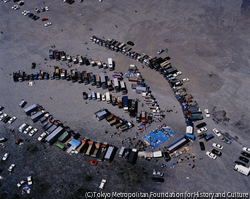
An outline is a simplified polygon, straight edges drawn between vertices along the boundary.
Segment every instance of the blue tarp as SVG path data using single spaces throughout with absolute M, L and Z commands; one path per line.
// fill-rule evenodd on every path
M 165 125 L 163 125 L 154 130 L 150 133 L 143 137 L 143 138 L 151 147 L 152 148 L 156 148 L 156 147 L 160 146 L 161 143 L 163 143 L 170 138 L 175 135 L 171 128 L 170 128 Z

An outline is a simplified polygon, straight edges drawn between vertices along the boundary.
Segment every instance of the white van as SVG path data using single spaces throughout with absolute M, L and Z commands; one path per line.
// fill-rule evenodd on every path
M 97 96 L 97 100 L 100 101 L 101 101 L 100 93 L 98 91 Z
M 92 95 L 92 99 L 95 100 L 96 100 L 96 94 L 93 90 Z
M 102 101 L 106 101 L 106 94 L 104 94 L 106 93 L 102 94 Z
M 107 103 L 110 103 L 111 101 L 110 93 L 108 91 L 106 94 L 106 99 Z

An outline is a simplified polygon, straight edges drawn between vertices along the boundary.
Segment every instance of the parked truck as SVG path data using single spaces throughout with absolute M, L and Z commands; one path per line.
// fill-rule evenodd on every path
M 107 150 L 106 155 L 105 153 L 104 160 L 110 162 L 112 161 L 110 160 L 112 160 L 115 149 L 115 147 L 111 145 L 110 145 Z
M 131 164 L 135 164 L 136 163 L 137 155 L 138 154 L 137 149 L 133 148 L 135 149 L 132 149 L 132 150 L 129 154 L 127 161 L 127 162 Z
M 113 71 L 114 70 L 113 63 L 113 62 L 112 58 L 108 58 L 108 65 L 109 71 Z
M 123 108 L 123 103 L 122 99 L 124 99 L 120 96 L 118 97 L 117 98 L 117 103 L 119 108 Z
M 124 111 L 128 111 L 128 96 L 123 96 L 123 105 Z
M 100 151 L 98 155 L 98 159 L 99 161 L 103 161 L 105 155 L 108 147 L 108 145 L 106 142 L 102 144 L 100 148 Z
M 54 130 L 51 134 L 46 137 L 45 139 L 50 145 L 53 144 L 64 131 L 63 127 L 59 126 L 58 128 Z

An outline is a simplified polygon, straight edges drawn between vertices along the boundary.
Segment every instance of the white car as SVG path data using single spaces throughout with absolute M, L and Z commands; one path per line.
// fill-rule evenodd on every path
M 26 125 L 26 123 L 23 123 L 19 128 L 19 132 L 22 132 L 23 127 L 27 126 Z
M 45 22 L 45 27 L 52 25 L 52 23 L 51 22 L 47 22 L 46 24 Z
M 14 122 L 17 118 L 16 117 L 12 117 L 8 122 L 10 124 Z
M 105 94 L 102 94 L 102 101 L 105 101 L 106 99 L 106 98 Z
M 25 16 L 27 15 L 30 14 L 30 11 L 27 11 L 25 10 L 21 13 Z
M 8 171 L 12 172 L 15 166 L 15 164 L 11 164 L 11 165 L 8 169 Z
M 12 9 L 17 10 L 20 8 L 18 5 L 14 5 L 12 8 Z
M 4 114 L 0 116 L 0 121 L 2 121 L 5 117 L 9 116 L 6 114 Z
M 206 155 L 209 155 L 207 156 L 213 159 L 216 159 L 218 157 L 216 155 L 208 151 L 207 150 Z
M 32 180 L 31 176 L 28 176 L 27 179 L 28 185 L 32 185 Z
M 223 148 L 224 147 L 218 144 L 214 143 L 211 145 L 214 147 L 222 150 Z
M 211 117 L 210 116 L 209 110 L 207 109 L 204 110 L 207 118 Z
M 30 131 L 29 136 L 33 136 L 38 130 L 35 128 Z
M 191 81 L 188 79 L 190 78 L 186 78 L 182 79 L 182 81 L 183 83 Z
M 164 176 L 164 173 L 163 173 L 159 171 L 156 172 L 156 170 L 153 170 L 153 175 L 158 175 L 162 177 Z
M 104 189 L 104 188 L 106 181 L 105 179 L 102 179 L 101 183 L 99 187 L 100 189 Z
M 20 181 L 17 185 L 17 187 L 20 187 L 26 182 L 22 180 L 23 181 Z
M 6 3 L 10 1 L 11 0 L 4 0 L 4 3 Z
M 3 157 L 2 158 L 3 161 L 6 161 L 9 156 L 9 153 L 5 153 Z
M 244 147 L 243 146 L 243 151 L 245 151 L 249 153 L 250 153 L 250 148 Z
M 49 11 L 50 10 L 48 6 L 46 6 L 45 9 L 47 11 Z
M 29 133 L 31 131 L 32 127 L 33 126 L 28 126 L 24 131 L 25 134 Z
M 221 135 L 221 133 L 215 128 L 214 127 L 213 131 L 219 138 Z
M 47 135 L 44 131 L 44 133 L 42 133 L 38 139 L 38 141 L 42 141 L 46 136 Z
M 164 52 L 164 49 L 160 49 L 157 53 L 158 54 L 162 54 L 160 53 Z
M 176 77 L 182 74 L 181 70 L 180 72 L 179 70 L 178 72 L 173 74 L 174 77 Z
M 197 132 L 199 134 L 203 132 L 206 132 L 207 130 L 207 128 L 205 127 L 198 129 Z

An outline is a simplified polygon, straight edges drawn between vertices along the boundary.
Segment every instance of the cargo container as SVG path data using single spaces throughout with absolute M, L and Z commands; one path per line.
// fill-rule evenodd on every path
M 106 153 L 104 157 L 104 161 L 106 161 L 111 162 L 113 155 L 115 151 L 115 147 L 111 145 L 108 147 L 108 148 Z
M 43 113 L 40 111 L 37 112 L 37 113 L 31 116 L 31 118 L 34 123 L 38 121 L 42 116 L 43 118 Z
M 59 126 L 61 127 L 59 127 L 53 131 L 50 135 L 48 135 L 45 139 L 50 145 L 53 144 L 64 131 L 63 127 Z
M 31 113 L 38 110 L 38 106 L 35 104 L 34 104 L 30 106 L 25 109 L 24 108 L 24 112 L 26 113 L 26 115 L 30 116 Z
M 123 96 L 123 105 L 124 111 L 128 111 L 128 96 Z
M 132 149 L 132 150 L 129 154 L 127 161 L 127 162 L 131 164 L 135 164 L 136 162 L 137 156 L 138 152 L 137 154 L 137 149 L 133 148 L 135 149 Z

